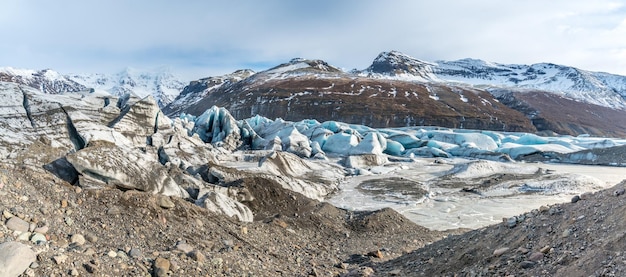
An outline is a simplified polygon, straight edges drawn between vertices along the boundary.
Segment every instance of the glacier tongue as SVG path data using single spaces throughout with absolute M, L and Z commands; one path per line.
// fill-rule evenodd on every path
M 244 178 L 261 178 L 319 201 L 340 189 L 339 184 L 349 175 L 382 176 L 396 170 L 398 163 L 414 163 L 421 157 L 467 158 L 509 162 L 513 159 L 523 161 L 542 161 L 626 166 L 611 156 L 626 149 L 626 140 L 580 136 L 541 137 L 533 134 L 459 130 L 430 127 L 414 127 L 378 129 L 332 121 L 321 123 L 312 119 L 294 122 L 256 117 L 237 121 L 225 108 L 213 107 L 197 117 L 184 114 L 175 119 L 165 118 L 153 96 L 141 98 L 130 95 L 119 97 L 88 91 L 55 95 L 44 94 L 33 88 L 12 83 L 0 82 L 0 98 L 4 104 L 0 107 L 0 153 L 7 163 L 37 170 L 46 170 L 73 184 L 93 189 L 102 188 L 132 189 L 187 198 L 208 209 L 247 221 L 254 217 L 245 203 L 256 196 L 237 184 Z M 562 187 L 566 179 L 537 184 L 547 188 L 565 191 Z M 580 179 L 581 186 L 595 182 Z M 489 163 L 487 167 L 501 168 Z

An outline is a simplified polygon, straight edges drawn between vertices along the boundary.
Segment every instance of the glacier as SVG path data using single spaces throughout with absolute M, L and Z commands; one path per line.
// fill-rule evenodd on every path
M 254 221 L 254 215 L 245 203 L 255 197 L 237 183 L 244 178 L 261 178 L 313 199 L 330 202 L 345 209 L 367 209 L 392 207 L 418 223 L 433 229 L 461 227 L 473 228 L 494 222 L 498 216 L 509 216 L 536 205 L 566 201 L 571 195 L 597 190 L 625 176 L 626 164 L 620 157 L 626 150 L 626 139 L 583 136 L 541 136 L 525 133 L 472 130 L 422 126 L 377 129 L 366 126 L 333 121 L 321 122 L 311 119 L 294 122 L 257 116 L 238 120 L 226 109 L 214 106 L 198 116 L 183 114 L 174 119 L 165 116 L 153 96 L 141 98 L 128 94 L 119 97 L 90 90 L 52 95 L 24 85 L 0 81 L 0 97 L 3 101 L 0 111 L 0 154 L 7 164 L 51 173 L 72 184 L 88 189 L 121 188 L 185 198 L 216 213 L 222 213 L 242 221 Z M 579 165 L 595 165 L 592 172 Z
M 258 115 L 244 120 L 235 120 L 224 108 L 212 107 L 198 117 L 182 114 L 179 119 L 191 122 L 194 127 L 187 129 L 190 135 L 197 134 L 206 142 L 211 142 L 217 145 L 223 144 L 228 136 L 241 137 L 241 142 L 234 144 L 253 149 L 271 149 L 289 152 L 305 158 L 311 157 L 315 154 L 341 156 L 370 155 L 388 155 L 402 157 L 422 157 L 471 158 L 490 159 L 500 161 L 512 160 L 541 159 L 545 162 L 569 163 L 576 164 L 580 163 L 572 153 L 588 150 L 625 146 L 626 139 L 614 138 L 601 138 L 582 135 L 577 137 L 565 136 L 543 137 L 529 133 L 503 132 L 446 128 L 427 126 L 376 129 L 364 126 L 331 121 L 321 123 L 315 120 L 304 120 L 297 122 L 291 122 L 280 119 L 273 120 Z M 213 127 L 208 132 L 205 126 Z

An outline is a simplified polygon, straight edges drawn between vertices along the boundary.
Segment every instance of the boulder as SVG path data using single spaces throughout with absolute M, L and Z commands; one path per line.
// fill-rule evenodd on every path
M 16 277 L 21 275 L 25 270 L 29 268 L 30 264 L 36 261 L 36 253 L 27 246 L 18 242 L 6 242 L 1 244 L 0 245 L 0 276 L 7 277 Z

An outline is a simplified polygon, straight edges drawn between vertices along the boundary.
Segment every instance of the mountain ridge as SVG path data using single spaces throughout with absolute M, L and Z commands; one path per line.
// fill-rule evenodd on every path
M 416 59 L 396 51 L 380 53 L 368 68 L 361 70 L 344 71 L 321 60 L 310 60 L 298 58 L 252 75 L 240 81 L 216 88 L 210 93 L 202 93 L 187 86 L 185 95 L 202 95 L 195 104 L 190 102 L 165 107 L 166 115 L 176 116 L 182 113 L 198 114 L 214 105 L 226 107 L 238 118 L 244 118 L 258 114 L 271 118 L 282 118 L 295 121 L 310 118 L 321 120 L 334 120 L 380 127 L 395 127 L 413 125 L 433 125 L 456 128 L 494 128 L 499 130 L 505 126 L 524 126 L 516 131 L 545 131 L 571 135 L 584 134 L 618 136 L 626 135 L 621 129 L 622 123 L 619 119 L 626 115 L 626 102 L 621 94 L 626 94 L 626 84 L 622 90 L 621 84 L 626 82 L 626 77 L 605 73 L 596 73 L 548 63 L 530 65 L 505 65 L 474 59 L 466 59 L 450 62 L 428 62 Z M 545 94 L 550 101 L 569 108 L 568 118 L 561 118 L 548 107 L 534 102 L 530 98 L 518 97 L 513 101 L 504 102 L 512 106 L 499 106 L 499 100 L 504 94 L 493 94 L 497 90 L 505 90 L 514 94 L 530 92 Z M 613 126 L 603 123 L 601 128 L 593 127 L 602 120 L 596 116 L 590 120 L 574 120 L 587 116 L 586 112 L 608 115 L 617 120 Z M 492 125 L 494 119 L 501 120 L 508 117 L 511 122 Z M 468 95 L 482 94 L 474 101 L 469 101 Z M 527 123 L 522 124 L 518 112 L 526 116 Z M 531 101 L 528 105 L 516 105 L 515 101 Z M 499 108 L 486 112 L 479 109 L 486 109 L 486 105 Z M 468 118 L 477 122 L 468 125 Z M 561 84 L 564 89 L 555 91 Z M 486 124 L 478 121 L 491 122 Z
M 167 68 L 163 68 L 144 71 L 135 69 L 128 67 L 120 72 L 111 74 L 101 73 L 92 73 L 62 74 L 51 69 L 38 70 L 24 69 L 18 69 L 10 67 L 2 67 L 0 70 L 0 81 L 12 82 L 29 86 L 49 94 L 58 94 L 68 92 L 76 92 L 91 89 L 100 90 L 115 96 L 121 96 L 125 94 L 132 94 L 142 98 L 151 95 L 155 98 L 160 107 L 163 107 L 175 99 L 183 88 L 185 87 L 186 83 L 176 76 Z

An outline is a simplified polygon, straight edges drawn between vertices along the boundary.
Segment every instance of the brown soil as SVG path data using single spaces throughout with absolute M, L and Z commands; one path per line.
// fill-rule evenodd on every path
M 626 242 L 624 238 L 626 206 L 626 198 L 623 194 L 624 182 L 612 188 L 593 194 L 580 195 L 581 199 L 574 203 L 560 204 L 532 211 L 517 217 L 517 223 L 512 227 L 506 222 L 444 239 L 396 259 L 372 265 L 376 271 L 376 275 L 385 276 L 391 273 L 401 276 L 624 276 L 626 272 L 626 257 L 624 253 Z
M 170 276 L 307 276 L 311 274 L 319 276 L 335 276 L 361 270 L 360 265 L 396 258 L 443 237 L 445 233 L 427 230 L 414 224 L 391 209 L 374 212 L 351 212 L 337 208 L 327 203 L 321 203 L 284 189 L 274 182 L 260 178 L 248 178 L 231 185 L 245 186 L 256 199 L 247 203 L 256 213 L 256 222 L 244 223 L 210 212 L 183 199 L 171 198 L 175 207 L 168 209 L 160 205 L 160 196 L 133 190 L 123 191 L 116 189 L 81 189 L 39 169 L 2 166 L 0 173 L 0 209 L 39 226 L 49 225 L 48 242 L 38 244 L 22 241 L 38 252 L 37 263 L 24 274 L 32 276 L 66 276 L 73 272 L 83 276 L 146 276 L 155 274 L 154 265 L 157 258 L 164 258 L 171 261 Z M 17 234 L 3 226 L 7 218 L 3 215 L 0 227 L 0 243 L 16 240 Z M 201 260 L 177 248 L 183 242 L 204 255 Z M 88 237 L 84 245 L 71 244 L 70 237 L 76 233 Z M 66 260 L 59 263 L 53 257 L 67 256 Z M 140 256 L 129 256 L 132 250 L 141 252 Z M 117 252 L 117 257 L 108 256 L 110 251 Z M 367 255 L 371 252 L 382 255 Z

